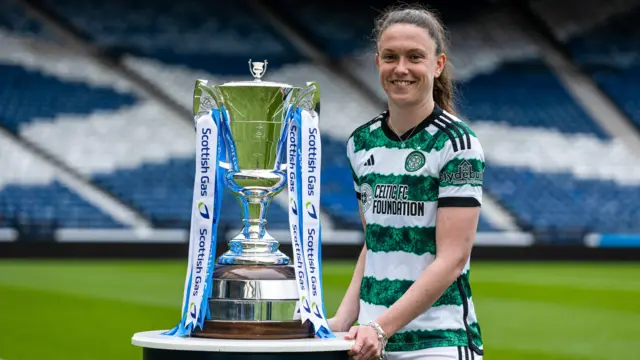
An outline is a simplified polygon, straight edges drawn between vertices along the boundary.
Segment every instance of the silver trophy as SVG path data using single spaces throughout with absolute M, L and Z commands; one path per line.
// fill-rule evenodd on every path
M 194 115 L 208 114 L 212 108 L 220 109 L 227 116 L 222 117 L 221 126 L 227 126 L 230 136 L 224 140 L 227 148 L 227 161 L 218 164 L 227 170 L 225 185 L 238 199 L 243 212 L 241 231 L 229 241 L 229 248 L 218 260 L 213 276 L 213 295 L 210 300 L 211 320 L 206 321 L 203 330 L 193 335 L 212 338 L 277 339 L 313 337 L 313 330 L 309 323 L 302 323 L 296 315 L 298 295 L 294 269 L 289 258 L 279 250 L 279 242 L 266 232 L 267 210 L 272 199 L 284 189 L 287 183 L 286 143 L 287 124 L 286 116 L 290 107 L 301 107 L 310 111 L 319 111 L 319 88 L 317 83 L 311 82 L 304 88 L 262 80 L 267 68 L 267 62 L 253 62 L 249 59 L 249 69 L 254 78 L 252 81 L 240 81 L 214 85 L 205 80 L 197 80 L 194 93 Z M 236 205 L 224 203 L 224 207 Z

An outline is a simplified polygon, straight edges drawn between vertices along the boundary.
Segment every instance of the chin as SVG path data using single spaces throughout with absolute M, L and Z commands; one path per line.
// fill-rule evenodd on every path
M 398 105 L 411 105 L 416 102 L 415 101 L 415 97 L 410 94 L 392 94 L 388 95 L 390 100 L 394 103 Z

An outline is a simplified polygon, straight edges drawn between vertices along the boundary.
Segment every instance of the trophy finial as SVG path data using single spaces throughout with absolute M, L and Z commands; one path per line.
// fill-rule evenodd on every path
M 267 60 L 264 60 L 264 62 L 254 62 L 253 63 L 251 59 L 249 61 L 249 65 L 250 71 L 253 76 L 255 81 L 260 81 L 260 80 L 264 75 L 266 73 L 267 65 L 268 64 Z

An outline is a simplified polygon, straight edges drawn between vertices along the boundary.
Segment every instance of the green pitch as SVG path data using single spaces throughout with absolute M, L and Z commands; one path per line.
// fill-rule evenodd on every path
M 150 261 L 84 262 L 62 261 L 0 261 L 0 359 L 11 360 L 44 359 L 50 360 L 93 359 L 140 359 L 141 350 L 130 345 L 131 334 L 140 331 L 170 328 L 177 323 L 184 282 L 185 262 Z M 625 359 L 637 352 L 640 318 L 640 264 L 576 263 L 491 263 L 475 262 L 472 267 L 473 294 L 485 341 L 486 359 L 555 360 L 594 359 Z M 353 263 L 325 261 L 323 265 L 326 308 L 330 315 L 334 313 L 351 277 Z

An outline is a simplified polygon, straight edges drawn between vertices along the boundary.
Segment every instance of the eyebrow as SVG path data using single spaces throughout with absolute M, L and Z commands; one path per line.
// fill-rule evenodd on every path
M 427 51 L 423 49 L 417 48 L 411 48 L 405 51 L 408 52 L 416 52 L 427 53 Z M 383 52 L 398 52 L 395 50 L 387 48 L 383 48 L 382 51 Z

